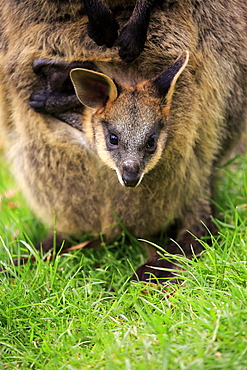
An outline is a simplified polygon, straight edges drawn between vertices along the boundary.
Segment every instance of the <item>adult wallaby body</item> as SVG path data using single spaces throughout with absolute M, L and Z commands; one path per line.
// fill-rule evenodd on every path
M 239 0 L 214 1 L 175 1 L 167 5 L 162 12 L 153 12 L 150 22 L 150 32 L 145 49 L 138 59 L 129 66 L 119 61 L 116 49 L 104 50 L 95 46 L 85 37 L 83 45 L 76 39 L 76 26 L 80 31 L 85 25 L 82 19 L 56 30 L 48 24 L 37 24 L 38 36 L 22 29 L 21 12 L 15 22 L 5 16 L 1 22 L 3 47 L 1 54 L 2 92 L 1 97 L 2 112 L 1 129 L 14 173 L 33 209 L 48 225 L 52 226 L 54 210 L 57 216 L 57 230 L 68 234 L 103 233 L 107 241 L 117 238 L 121 231 L 113 212 L 134 236 L 153 240 L 168 224 L 177 226 L 177 241 L 188 257 L 192 257 L 191 245 L 196 253 L 200 253 L 202 246 L 187 230 L 199 238 L 215 228 L 210 219 L 212 212 L 210 200 L 213 196 L 213 186 L 215 167 L 238 141 L 246 126 L 246 93 L 247 49 L 246 26 L 247 4 Z M 138 277 L 143 280 L 147 279 L 150 273 L 161 279 L 167 278 L 171 273 L 149 267 L 169 267 L 173 265 L 156 255 L 137 270 Z M 53 113 L 51 107 L 54 101 L 76 100 L 68 79 L 70 70 L 78 95 L 84 106 L 65 104 L 65 113 L 69 116 L 63 122 L 54 118 L 62 109 L 60 102 Z M 39 92 L 32 100 L 35 109 L 40 98 L 43 114 L 37 114 L 28 105 L 29 95 L 35 91 Z M 35 74 L 32 69 L 33 60 L 43 58 L 42 69 L 47 68 L 44 74 Z M 64 76 L 61 91 L 53 88 L 60 72 Z M 182 253 L 174 242 L 165 247 L 170 253 Z M 85 61 L 94 62 L 94 71 L 85 71 L 90 65 L 82 66 Z M 120 14 L 118 20 L 120 24 L 124 22 L 125 14 Z M 7 14 L 7 5 L 3 3 L 3 15 Z M 72 124 L 79 113 L 79 125 Z M 39 91 L 48 92 L 43 99 Z

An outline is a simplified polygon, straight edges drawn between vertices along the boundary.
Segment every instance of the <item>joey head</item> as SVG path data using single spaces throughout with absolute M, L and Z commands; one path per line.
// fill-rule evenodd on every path
M 87 126 L 88 139 L 102 161 L 116 172 L 120 183 L 127 187 L 135 187 L 140 184 L 145 174 L 155 167 L 164 152 L 167 138 L 168 122 L 168 117 L 175 85 L 178 78 L 186 66 L 188 59 L 188 52 L 184 52 L 173 64 L 156 78 L 152 80 L 147 80 L 132 87 L 125 87 L 118 85 L 105 74 L 80 68 L 73 69 L 70 74 L 78 98 L 88 111 L 86 120 L 83 124 Z

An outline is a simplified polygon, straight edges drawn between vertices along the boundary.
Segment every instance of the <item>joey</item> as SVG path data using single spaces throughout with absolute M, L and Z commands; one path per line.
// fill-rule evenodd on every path
M 80 68 L 72 69 L 70 74 L 78 98 L 88 112 L 85 112 L 88 122 L 84 122 L 93 134 L 88 139 L 94 147 L 100 159 L 108 166 L 116 171 L 120 184 L 127 187 L 135 187 L 140 184 L 144 175 L 156 165 L 164 152 L 167 138 L 168 122 L 168 116 L 177 79 L 187 65 L 188 59 L 188 52 L 184 52 L 174 63 L 157 77 L 152 80 L 148 80 L 129 88 L 117 87 L 113 80 L 101 73 Z M 118 95 L 118 90 L 122 91 Z

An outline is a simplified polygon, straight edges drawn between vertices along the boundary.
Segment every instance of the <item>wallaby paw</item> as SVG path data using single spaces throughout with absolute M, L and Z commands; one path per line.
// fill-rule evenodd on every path
M 167 283 L 179 283 L 179 279 L 176 275 L 175 269 L 176 270 L 182 269 L 177 266 L 175 259 L 173 262 L 162 259 L 160 256 L 156 255 L 151 259 L 144 264 L 137 268 L 136 272 L 133 274 L 132 279 L 135 281 L 141 281 L 150 283 L 159 284 L 163 285 Z
M 108 48 L 112 47 L 114 43 L 118 37 L 118 32 L 119 26 L 114 16 L 110 10 L 105 10 L 104 14 L 100 14 L 102 15 L 96 19 L 89 19 L 88 28 L 88 33 L 89 37 L 93 39 L 97 45 L 101 46 L 104 45 L 108 47 Z
M 52 231 L 46 238 L 36 245 L 36 249 L 39 251 L 43 250 L 41 251 L 44 253 L 46 253 L 53 250 L 55 247 L 55 252 L 59 252 L 61 249 L 63 250 L 67 248 L 71 247 L 72 243 L 68 240 L 66 238 L 63 234 L 56 233 L 56 237 L 54 239 L 54 235 Z
M 140 54 L 143 50 L 146 39 L 146 35 L 144 32 L 144 35 L 132 28 L 132 27 L 128 25 L 123 28 L 123 29 L 117 41 L 117 46 L 120 46 L 119 55 L 125 63 L 130 63 L 134 61 Z
M 46 110 L 46 104 L 48 99 L 50 95 L 50 92 L 46 90 L 41 90 L 36 93 L 32 94 L 30 97 L 29 105 L 35 112 L 40 113 L 47 113 Z

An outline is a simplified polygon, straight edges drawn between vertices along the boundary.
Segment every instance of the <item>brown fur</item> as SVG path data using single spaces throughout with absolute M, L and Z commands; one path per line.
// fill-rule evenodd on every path
M 117 48 L 108 49 L 96 46 L 86 35 L 86 18 L 82 17 L 78 9 L 78 1 L 70 1 L 69 10 L 41 0 L 32 1 L 33 6 L 26 7 L 16 1 L 0 0 L 1 52 L 1 132 L 15 176 L 32 208 L 50 227 L 53 223 L 53 211 L 57 213 L 57 227 L 59 231 L 71 234 L 94 233 L 103 233 L 108 241 L 117 238 L 121 231 L 114 216 L 113 210 L 128 230 L 136 237 L 151 238 L 159 234 L 169 220 L 178 225 L 177 240 L 187 256 L 191 257 L 191 243 L 198 254 L 203 248 L 186 230 L 200 237 L 207 233 L 201 221 L 213 230 L 210 218 L 212 211 L 208 197 L 212 197 L 212 186 L 214 179 L 214 168 L 239 139 L 246 125 L 247 89 L 246 79 L 247 61 L 247 49 L 246 27 L 247 3 L 240 0 L 184 1 L 167 2 L 163 11 L 154 11 L 151 17 L 150 30 L 144 51 L 136 61 L 129 65 L 122 63 L 119 57 Z M 153 169 L 144 176 L 140 186 L 133 188 L 125 188 L 119 183 L 115 172 L 100 160 L 95 149 L 81 132 L 49 115 L 38 115 L 28 105 L 29 95 L 39 89 L 46 88 L 46 82 L 33 73 L 32 64 L 35 58 L 46 58 L 68 62 L 91 60 L 104 73 L 118 83 L 133 86 L 147 79 L 154 78 L 172 63 L 183 50 L 189 50 L 190 56 L 189 63 L 177 82 L 169 117 L 168 139 L 161 158 Z M 163 271 L 157 271 L 143 265 L 137 272 L 139 278 L 145 280 L 147 271 L 161 278 L 170 276 Z M 172 266 L 155 255 L 147 266 Z M 122 27 L 129 15 L 127 11 L 118 15 L 118 22 Z M 166 247 L 170 253 L 181 253 L 176 244 L 172 243 Z M 129 108 L 127 100 L 122 107 L 121 116 L 127 116 Z M 69 22 L 60 20 L 66 11 L 72 15 Z M 43 4 L 45 11 L 35 11 L 35 4 Z M 144 117 L 149 113 L 142 111 Z
M 85 34 L 84 29 L 85 27 L 89 36 L 95 41 L 97 45 L 105 45 L 110 48 L 116 43 L 119 47 L 119 54 L 122 60 L 129 63 L 136 59 L 144 48 L 149 24 L 150 14 L 153 8 L 162 5 L 163 0 L 101 0 L 72 0 L 68 1 L 64 0 L 8 0 L 8 5 L 13 11 L 12 16 L 19 15 L 20 11 L 24 16 L 24 23 L 21 27 L 25 29 L 32 20 L 32 15 L 35 14 L 35 21 L 38 23 L 50 23 L 55 26 L 60 23 L 65 25 L 78 20 L 86 15 L 86 26 L 83 27 L 82 34 L 79 29 L 76 36 L 79 40 L 84 39 Z M 122 10 L 126 8 L 133 10 L 125 20 L 125 24 L 120 22 L 121 28 L 115 16 L 120 10 Z

